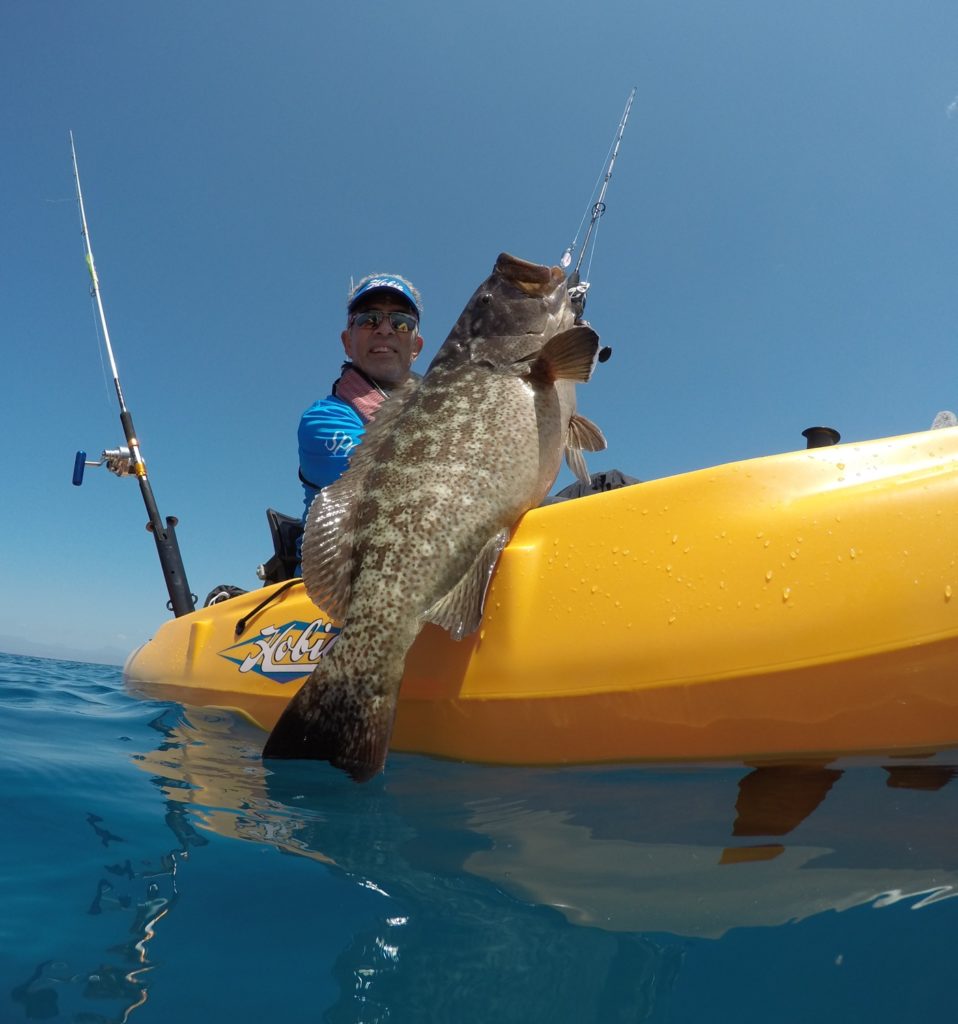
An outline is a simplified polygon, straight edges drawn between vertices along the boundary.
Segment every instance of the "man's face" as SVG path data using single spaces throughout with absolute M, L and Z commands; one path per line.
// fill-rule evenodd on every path
M 377 327 L 356 325 L 354 317 L 359 313 L 375 310 L 387 313 L 393 312 L 410 313 L 410 306 L 388 293 L 371 293 L 366 302 L 358 303 L 350 317 L 350 323 L 341 336 L 346 355 L 356 366 L 378 383 L 389 386 L 401 383 L 408 375 L 413 361 L 421 349 L 423 342 L 417 330 L 397 331 L 392 325 L 388 317 L 383 317 Z

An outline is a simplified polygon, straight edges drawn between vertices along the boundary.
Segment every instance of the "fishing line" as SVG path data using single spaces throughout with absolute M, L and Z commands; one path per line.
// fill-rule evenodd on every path
M 574 267 L 569 275 L 570 283 L 574 281 L 574 286 L 581 290 L 580 297 L 584 308 L 584 296 L 588 286 L 587 280 L 582 281 L 579 274 L 582 263 L 592 240 L 592 251 L 594 252 L 595 238 L 598 222 L 606 208 L 605 197 L 637 88 L 633 87 L 629 95 L 626 105 L 604 165 L 605 172 L 598 198 L 591 206 L 591 220 L 577 260 Z M 584 215 L 572 244 L 565 251 L 560 261 L 562 268 L 567 269 L 572 265 L 572 257 L 585 216 Z M 596 194 L 594 185 L 590 198 Z
M 97 353 L 101 369 L 101 375 L 104 391 L 104 400 L 107 408 L 112 408 L 112 403 L 110 391 L 110 383 L 104 358 L 104 347 L 97 310 L 94 287 L 91 285 L 89 293 L 91 314 L 93 322 Z M 71 202 L 76 205 L 81 234 L 81 250 L 85 262 L 87 258 L 86 241 L 86 228 L 83 215 L 76 197 L 69 200 L 56 200 L 56 202 Z M 54 202 L 52 199 L 47 202 Z
M 599 187 L 614 144 L 614 141 L 610 146 L 604 158 L 589 198 L 571 244 L 566 249 L 560 262 L 564 269 L 571 265 L 572 256 L 575 251 L 578 239 L 586 220 L 590 215 L 593 205 L 593 200 Z
M 103 386 L 103 397 L 107 408 L 112 408 L 112 402 L 110 392 L 110 383 L 104 357 L 104 348 L 97 315 L 95 303 L 91 293 L 91 314 L 93 321 L 97 352 L 101 368 L 101 374 Z
M 600 225 L 597 221 L 595 228 L 592 244 L 589 253 L 588 264 L 585 275 L 585 280 L 588 281 L 591 279 L 591 270 L 593 261 L 597 246 L 598 232 Z
M 572 258 L 585 217 L 581 221 L 573 241 L 560 258 L 560 266 L 567 271 L 567 285 L 569 297 L 577 322 L 583 322 L 587 296 L 590 285 L 589 278 L 597 242 L 598 223 L 606 208 L 605 198 L 637 88 L 633 87 L 630 93 L 606 161 L 604 177 L 597 199 L 591 206 L 591 217 L 587 232 L 574 267 L 572 267 Z M 597 357 L 600 362 L 605 362 L 611 354 L 611 348 L 604 346 Z M 587 252 L 589 256 L 585 279 L 580 274 L 580 269 Z M 592 197 L 596 193 L 593 186 Z

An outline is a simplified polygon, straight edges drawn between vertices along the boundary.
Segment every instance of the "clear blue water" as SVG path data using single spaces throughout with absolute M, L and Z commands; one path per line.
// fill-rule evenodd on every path
M 0 1021 L 153 1022 L 638 1022 L 898 1022 L 954 1019 L 958 876 L 958 751 L 926 759 L 857 761 L 769 770 L 732 766 L 523 769 L 458 764 L 394 755 L 384 776 L 362 787 L 322 764 L 291 764 L 269 773 L 258 756 L 264 735 L 237 716 L 135 699 L 124 692 L 117 668 L 1 655 L 0 690 L 3 841 L 0 845 Z

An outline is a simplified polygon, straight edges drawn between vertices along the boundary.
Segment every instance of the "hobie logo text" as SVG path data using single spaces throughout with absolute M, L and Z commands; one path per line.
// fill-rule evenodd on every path
M 323 655 L 327 653 L 340 630 L 327 620 L 319 619 L 308 623 L 297 621 L 263 627 L 258 635 L 220 652 L 221 656 L 237 665 L 240 673 L 254 672 L 279 682 L 289 682 L 308 674 Z

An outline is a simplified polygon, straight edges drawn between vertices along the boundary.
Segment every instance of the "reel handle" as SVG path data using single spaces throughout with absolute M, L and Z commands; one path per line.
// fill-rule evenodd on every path
M 84 473 L 86 462 L 86 451 L 77 450 L 76 454 L 73 472 L 72 482 L 74 486 L 81 486 L 83 481 Z

